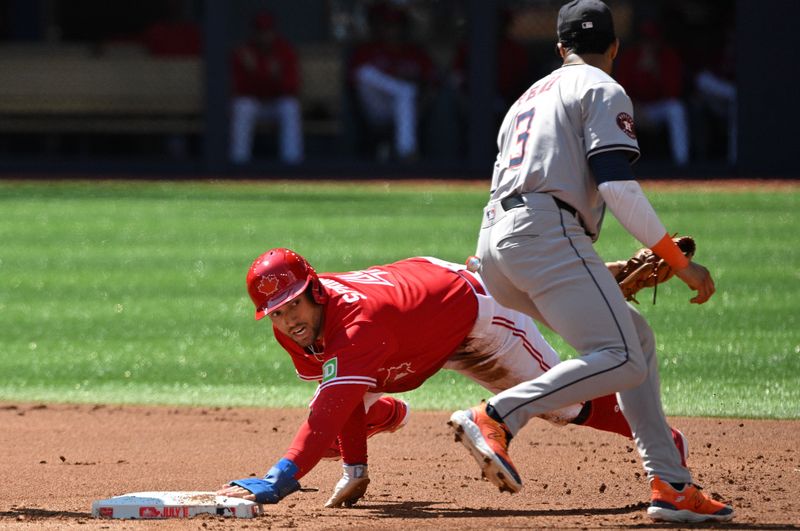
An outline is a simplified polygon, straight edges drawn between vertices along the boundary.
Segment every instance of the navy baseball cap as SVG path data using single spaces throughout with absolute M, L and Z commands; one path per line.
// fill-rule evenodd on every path
M 562 42 L 574 42 L 591 41 L 604 37 L 613 39 L 615 35 L 613 20 L 611 12 L 608 6 L 600 0 L 574 0 L 560 7 L 557 24 L 558 39 Z

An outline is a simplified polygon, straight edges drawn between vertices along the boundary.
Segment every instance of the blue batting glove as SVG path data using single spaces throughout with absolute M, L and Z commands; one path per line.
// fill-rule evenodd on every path
M 247 478 L 230 482 L 231 485 L 239 486 L 249 491 L 256 496 L 256 503 L 267 503 L 272 504 L 277 503 L 286 496 L 300 489 L 300 483 L 295 479 L 298 469 L 294 462 L 288 459 L 284 458 L 274 465 L 263 479 L 255 478 Z

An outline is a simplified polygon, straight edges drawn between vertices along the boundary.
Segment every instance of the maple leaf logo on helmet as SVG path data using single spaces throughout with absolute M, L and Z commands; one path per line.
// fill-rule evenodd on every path
M 276 292 L 279 286 L 279 282 L 278 278 L 274 275 L 269 275 L 267 276 L 262 276 L 258 286 L 258 291 L 264 295 L 269 296 Z

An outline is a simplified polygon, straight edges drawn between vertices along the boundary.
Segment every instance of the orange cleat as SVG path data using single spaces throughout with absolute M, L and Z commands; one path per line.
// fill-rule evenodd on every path
M 523 486 L 519 474 L 508 456 L 508 445 L 512 437 L 506 425 L 496 421 L 486 413 L 486 405 L 482 404 L 465 411 L 457 411 L 452 414 L 448 424 L 453 430 L 456 442 L 461 442 L 469 451 L 481 468 L 483 475 L 501 491 L 513 493 L 519 492 Z
M 685 484 L 681 490 L 677 490 L 668 483 L 655 476 L 651 479 L 651 504 L 647 512 L 648 516 L 654 520 L 691 523 L 701 522 L 709 520 L 716 521 L 730 521 L 734 516 L 733 508 L 710 498 L 703 494 L 698 486 L 691 484 Z

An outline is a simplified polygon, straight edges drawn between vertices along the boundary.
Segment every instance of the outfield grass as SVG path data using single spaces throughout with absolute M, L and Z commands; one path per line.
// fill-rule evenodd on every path
M 274 406 L 305 406 L 315 386 L 297 381 L 288 357 L 274 344 L 267 324 L 255 322 L 243 282 L 251 259 L 270 247 L 288 246 L 307 256 L 320 271 L 344 271 L 415 255 L 433 255 L 460 263 L 473 251 L 485 190 L 481 186 L 372 184 L 60 183 L 56 184 L 0 183 L 0 400 Z M 657 332 L 665 407 L 669 414 L 786 418 L 800 418 L 800 335 L 798 331 L 800 240 L 796 232 L 799 189 L 768 192 L 653 192 L 649 194 L 668 228 L 698 238 L 698 260 L 713 270 L 719 291 L 708 305 L 688 305 L 689 290 L 677 281 L 661 287 L 656 307 L 644 293 L 641 308 Z M 420 389 L 407 395 L 415 407 L 449 409 L 470 404 L 488 393 L 445 370 Z M 638 246 L 609 215 L 598 248 L 606 259 L 624 258 Z M 545 334 L 566 356 L 572 353 L 556 336 Z

